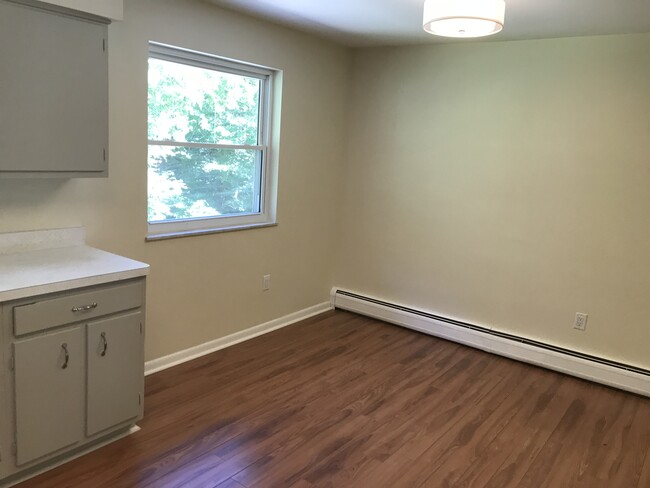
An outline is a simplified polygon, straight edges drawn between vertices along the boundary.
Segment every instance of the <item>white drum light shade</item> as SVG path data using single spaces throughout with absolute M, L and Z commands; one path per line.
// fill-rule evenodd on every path
M 505 0 L 425 0 L 423 26 L 426 32 L 439 36 L 468 38 L 473 37 L 480 37 L 495 34 L 501 31 L 504 25 L 505 9 Z

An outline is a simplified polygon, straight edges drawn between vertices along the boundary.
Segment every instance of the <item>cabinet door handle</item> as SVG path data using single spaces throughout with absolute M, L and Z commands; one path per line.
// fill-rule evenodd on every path
M 62 369 L 67 369 L 69 361 L 70 355 L 69 357 L 68 347 L 67 343 L 63 343 L 61 347 L 64 352 L 64 364 L 62 365 Z
M 89 304 L 91 305 L 83 305 L 80 307 L 72 307 L 72 311 L 75 312 L 87 312 L 88 310 L 92 310 L 93 308 L 97 308 L 97 302 L 93 303 Z
M 103 331 L 101 334 L 101 336 L 103 347 L 103 348 L 100 354 L 102 356 L 106 356 L 107 351 L 108 347 L 108 344 L 105 331 L 104 333 Z
M 91 304 L 82 306 L 76 306 L 71 309 L 73 313 L 74 312 L 88 311 L 93 309 L 97 307 L 99 303 L 96 303 L 96 302 Z

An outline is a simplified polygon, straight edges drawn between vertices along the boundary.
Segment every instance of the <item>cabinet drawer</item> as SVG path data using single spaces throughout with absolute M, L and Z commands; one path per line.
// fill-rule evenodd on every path
M 16 336 L 23 335 L 59 326 L 142 306 L 143 288 L 143 281 L 111 287 L 98 289 L 80 293 L 73 293 L 49 299 L 44 299 L 34 303 L 14 307 L 14 332 Z

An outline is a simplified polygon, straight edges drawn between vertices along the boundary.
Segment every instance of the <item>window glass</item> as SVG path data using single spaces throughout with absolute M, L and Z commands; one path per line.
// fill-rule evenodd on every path
M 170 141 L 243 145 L 257 145 L 259 132 L 259 115 L 260 79 L 151 58 L 149 62 L 149 115 L 148 138 L 152 141 Z
M 260 203 L 261 151 L 238 149 L 213 149 L 194 147 L 174 147 L 149 145 L 149 222 L 200 218 L 260 212 Z

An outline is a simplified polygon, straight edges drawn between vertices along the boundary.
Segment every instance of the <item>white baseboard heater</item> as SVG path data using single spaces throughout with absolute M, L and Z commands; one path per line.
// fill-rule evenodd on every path
M 331 294 L 331 302 L 333 307 L 354 312 L 489 352 L 536 365 L 638 394 L 650 397 L 650 371 L 637 367 L 559 347 L 454 319 L 392 303 L 333 287 Z

